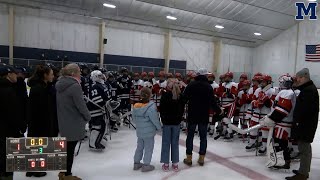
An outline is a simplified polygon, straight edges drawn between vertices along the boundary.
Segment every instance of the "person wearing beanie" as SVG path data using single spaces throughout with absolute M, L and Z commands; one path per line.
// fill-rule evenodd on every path
M 157 110 L 156 104 L 150 100 L 151 96 L 151 90 L 147 87 L 141 88 L 140 98 L 140 102 L 135 104 L 132 112 L 132 116 L 133 120 L 136 125 L 137 146 L 134 157 L 134 166 L 133 170 L 137 171 L 141 169 L 142 172 L 152 171 L 156 168 L 152 165 L 150 165 L 152 157 L 154 146 L 154 139 L 156 132 L 161 130 L 161 125 L 159 120 L 159 116 Z M 143 156 L 143 164 L 141 162 Z
M 310 74 L 309 69 L 305 68 L 296 73 L 297 86 L 296 88 L 301 91 L 296 100 L 296 103 L 293 114 L 293 124 L 291 137 L 298 141 L 298 147 L 300 155 L 300 166 L 299 170 L 293 170 L 294 176 L 290 177 L 286 177 L 287 180 L 306 180 L 309 176 L 310 169 L 312 156 L 312 150 L 311 143 L 313 142 L 317 128 L 319 115 L 319 95 L 316 87 L 311 78 Z
M 1 180 L 13 180 L 13 172 L 6 172 L 6 137 L 12 137 L 17 138 L 22 137 L 25 130 L 26 126 L 25 122 L 23 122 L 20 115 L 22 114 L 18 96 L 16 91 L 17 75 L 14 68 L 10 66 L 4 65 L 0 65 L 0 114 L 1 118 L 0 133 L 0 177 Z
M 207 76 L 208 72 L 207 70 L 202 68 L 198 70 L 197 75 L 194 81 L 189 84 L 182 95 L 183 101 L 188 104 L 188 120 L 187 118 L 188 126 L 187 128 L 188 130 L 186 142 L 186 157 L 183 162 L 190 167 L 192 163 L 193 141 L 196 128 L 198 126 L 199 133 L 200 137 L 200 146 L 198 164 L 203 167 L 207 146 L 207 132 L 209 120 L 209 111 L 211 107 L 216 114 L 223 114 L 222 110 L 218 105 L 214 96 L 214 92 L 212 86 L 209 84 Z

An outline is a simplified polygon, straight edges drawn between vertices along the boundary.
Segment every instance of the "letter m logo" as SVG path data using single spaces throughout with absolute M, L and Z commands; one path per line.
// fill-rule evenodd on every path
M 304 20 L 304 16 L 309 16 L 309 20 L 317 20 L 317 16 L 316 12 L 317 2 L 313 2 L 307 3 L 307 8 L 306 5 L 304 2 L 297 2 L 295 3 L 297 10 L 297 15 L 295 17 L 296 20 Z

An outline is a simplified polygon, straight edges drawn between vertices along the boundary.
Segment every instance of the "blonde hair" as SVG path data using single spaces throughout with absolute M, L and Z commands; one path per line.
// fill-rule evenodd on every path
M 181 91 L 179 85 L 179 80 L 175 78 L 169 78 L 167 81 L 167 89 L 172 91 L 173 96 L 172 97 L 173 100 L 177 100 L 179 97 L 181 93 Z
M 60 74 L 63 76 L 73 76 L 75 74 L 80 72 L 79 67 L 77 64 L 73 63 L 71 64 L 69 64 L 65 66 L 65 67 L 61 69 Z
M 142 103 L 148 103 L 150 100 L 152 92 L 151 92 L 150 88 L 146 87 L 144 87 L 141 89 L 140 98 Z

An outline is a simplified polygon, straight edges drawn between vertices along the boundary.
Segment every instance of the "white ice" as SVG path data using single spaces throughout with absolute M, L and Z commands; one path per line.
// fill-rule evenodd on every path
M 190 168 L 184 165 L 182 162 L 185 155 L 185 145 L 180 146 L 180 172 L 176 173 L 172 171 L 168 172 L 162 172 L 160 161 L 161 143 L 161 136 L 157 135 L 155 139 L 155 146 L 152 163 L 156 168 L 155 172 L 143 173 L 139 171 L 133 171 L 133 157 L 136 145 L 136 139 L 135 131 L 126 127 L 121 127 L 119 132 L 113 135 L 112 140 L 107 142 L 107 149 L 103 152 L 95 152 L 89 151 L 88 142 L 83 143 L 79 156 L 75 157 L 73 169 L 73 174 L 80 177 L 84 180 L 174 180 L 210 180 L 214 179 L 221 180 L 271 179 L 276 180 L 280 180 L 292 175 L 292 173 L 288 173 L 270 170 L 265 167 L 266 157 L 256 157 L 254 152 L 246 152 L 244 148 L 246 144 L 240 139 L 237 139 L 233 142 L 223 142 L 221 139 L 216 141 L 212 138 L 208 137 L 208 153 L 204 167 L 199 167 L 196 163 L 198 156 L 197 152 L 194 152 L 194 166 Z M 313 145 L 313 155 L 311 172 L 310 176 L 310 180 L 320 180 L 320 130 L 318 130 Z M 29 180 L 33 179 L 46 180 L 58 180 L 57 172 L 48 172 L 48 176 L 41 178 L 26 178 L 24 173 L 15 173 L 14 180 Z M 194 145 L 199 146 L 199 138 L 195 136 Z M 298 163 L 292 163 L 291 169 L 298 169 Z M 182 133 L 180 139 L 185 141 L 186 135 Z

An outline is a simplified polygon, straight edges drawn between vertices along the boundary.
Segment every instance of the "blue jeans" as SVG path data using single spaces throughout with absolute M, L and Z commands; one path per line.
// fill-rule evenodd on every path
M 198 125 L 198 129 L 200 137 L 200 149 L 199 153 L 200 155 L 204 155 L 206 154 L 207 144 L 207 132 L 208 124 L 191 124 L 189 123 L 187 128 L 188 132 L 186 142 L 186 154 L 188 155 L 192 155 L 193 147 L 193 142 L 195 130 Z
M 137 142 L 137 146 L 134 157 L 134 163 L 140 163 L 140 162 L 142 159 L 143 156 L 143 164 L 148 165 L 150 165 L 152 157 L 154 146 L 154 137 L 150 137 L 148 138 L 138 138 Z
M 161 160 L 161 163 L 169 164 L 170 152 L 170 145 L 171 147 L 171 159 L 172 163 L 178 163 L 179 161 L 179 143 L 180 129 L 180 125 L 165 125 L 163 126 L 162 139 Z

